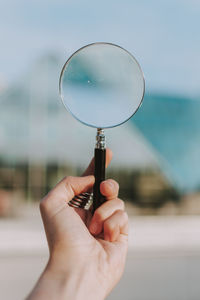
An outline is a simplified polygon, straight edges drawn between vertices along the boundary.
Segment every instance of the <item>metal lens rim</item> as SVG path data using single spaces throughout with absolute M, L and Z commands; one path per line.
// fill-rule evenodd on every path
M 108 45 L 120 48 L 122 50 L 123 50 L 132 57 L 132 58 L 136 63 L 138 66 L 142 76 L 143 84 L 143 93 L 141 99 L 137 108 L 130 117 L 129 117 L 125 120 L 124 121 L 112 126 L 108 126 L 102 127 L 100 128 L 113 128 L 123 124 L 129 120 L 138 110 L 141 106 L 144 98 L 145 90 L 145 80 L 143 72 L 139 63 L 133 55 L 128 51 L 124 48 L 120 46 L 113 43 L 103 42 L 97 42 L 89 44 L 88 44 L 80 48 L 71 55 L 65 63 L 61 71 L 61 73 L 59 79 L 59 93 L 62 100 L 62 102 L 64 106 L 70 113 L 74 118 L 83 124 L 89 126 L 89 127 L 98 128 L 98 127 L 85 122 L 76 117 L 64 101 L 64 98 L 62 94 L 62 78 L 66 68 L 71 59 L 78 53 L 84 49 L 91 46 L 98 45 Z

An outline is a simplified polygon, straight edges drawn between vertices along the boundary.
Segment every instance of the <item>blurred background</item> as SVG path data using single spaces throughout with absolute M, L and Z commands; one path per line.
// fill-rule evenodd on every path
M 1 299 L 22 299 L 30 290 L 47 261 L 48 253 L 38 209 L 39 200 L 65 175 L 81 175 L 93 155 L 96 131 L 77 122 L 64 108 L 58 93 L 58 82 L 61 69 L 65 62 L 72 53 L 84 45 L 99 41 L 115 43 L 125 48 L 137 58 L 145 75 L 146 93 L 142 106 L 135 116 L 122 126 L 106 131 L 107 145 L 114 153 L 113 160 L 107 171 L 107 177 L 112 177 L 120 183 L 120 197 L 125 200 L 130 218 L 130 245 L 128 261 L 124 276 L 119 286 L 114 290 L 109 299 L 173 300 L 184 299 L 197 300 L 200 296 L 200 289 L 198 281 L 200 274 L 200 142 L 199 134 L 200 130 L 200 41 L 199 37 L 200 19 L 200 2 L 196 0 L 142 1 L 116 1 L 66 0 L 48 1 L 0 0 L 0 42 L 1 46 L 0 67 L 0 240 L 0 291 Z

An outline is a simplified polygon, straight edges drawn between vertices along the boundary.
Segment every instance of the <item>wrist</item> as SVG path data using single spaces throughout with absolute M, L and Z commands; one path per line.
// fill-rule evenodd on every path
M 98 277 L 98 275 L 94 267 L 97 264 L 91 260 L 83 262 L 83 260 L 79 260 L 68 262 L 68 266 L 63 268 L 57 265 L 57 259 L 54 261 L 49 261 L 47 268 L 48 275 L 56 279 L 59 285 L 59 288 L 63 296 L 62 298 L 59 298 L 59 300 L 65 299 L 80 300 L 101 300 L 105 299 L 106 295 L 106 289 L 102 286 L 101 282 Z
M 78 263 L 73 266 L 73 268 L 63 269 L 59 268 L 50 260 L 48 263 L 46 268 L 37 283 L 36 286 L 31 294 L 26 300 L 47 300 L 45 299 L 52 300 L 56 299 L 59 300 L 64 300 L 68 299 L 77 300 L 101 300 L 105 299 L 105 294 L 104 290 L 97 281 L 96 275 L 90 268 L 90 266 L 86 265 L 82 266 Z

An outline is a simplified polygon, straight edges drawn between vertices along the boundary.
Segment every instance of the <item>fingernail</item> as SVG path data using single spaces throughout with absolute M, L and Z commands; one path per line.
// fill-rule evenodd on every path
M 107 181 L 107 184 L 112 188 L 114 188 L 114 183 L 111 181 Z
M 98 231 L 98 224 L 95 222 L 91 224 L 90 227 L 90 231 L 92 234 L 96 234 Z

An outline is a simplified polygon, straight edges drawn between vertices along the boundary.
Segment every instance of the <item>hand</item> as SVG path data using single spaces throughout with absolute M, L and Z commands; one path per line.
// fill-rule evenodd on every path
M 94 183 L 94 176 L 88 174 L 93 174 L 94 164 L 93 159 L 83 177 L 66 177 L 41 201 L 40 208 L 43 221 L 49 246 L 50 256 L 46 269 L 41 277 L 32 293 L 28 299 L 87 299 L 101 300 L 105 298 L 119 280 L 123 272 L 127 250 L 128 232 L 128 219 L 127 215 L 124 211 L 124 202 L 118 198 L 118 185 L 114 180 L 109 179 L 101 183 L 100 189 L 102 194 L 106 197 L 107 201 L 96 210 L 93 217 L 90 211 L 86 211 L 81 209 L 75 209 L 67 205 L 67 204 L 74 196 L 91 189 Z M 112 152 L 108 148 L 106 160 L 108 165 L 111 159 Z

